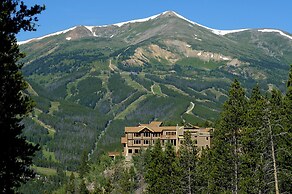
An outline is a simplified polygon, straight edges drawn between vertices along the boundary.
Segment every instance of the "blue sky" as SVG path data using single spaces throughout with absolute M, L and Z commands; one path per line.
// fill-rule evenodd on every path
M 48 34 L 66 29 L 78 25 L 101 25 L 117 23 L 137 19 L 143 18 L 158 14 L 165 11 L 171 10 L 193 21 L 208 27 L 217 29 L 226 30 L 246 28 L 271 28 L 280 29 L 292 34 L 292 16 L 291 12 L 292 4 L 292 0 L 199 0 L 110 0 L 24 0 L 28 5 L 37 4 L 46 4 L 46 9 L 39 17 L 39 26 L 36 32 L 22 32 L 17 36 L 19 41 L 42 36 Z

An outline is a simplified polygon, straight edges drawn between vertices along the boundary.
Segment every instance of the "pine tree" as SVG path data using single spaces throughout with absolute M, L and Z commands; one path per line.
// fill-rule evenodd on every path
M 161 178 L 162 180 L 162 186 L 161 191 L 162 189 L 163 193 L 171 193 L 176 194 L 183 193 L 185 192 L 181 192 L 180 177 L 180 170 L 178 166 L 178 163 L 175 151 L 173 145 L 167 141 L 164 153 L 162 162 L 163 166 L 162 173 L 163 173 Z
M 239 193 L 239 187 L 240 163 L 239 159 L 240 141 L 241 131 L 245 125 L 246 121 L 246 106 L 247 100 L 245 96 L 245 92 L 236 79 L 231 86 L 229 93 L 229 99 L 224 103 L 223 110 L 219 123 L 219 127 L 214 131 L 214 135 L 211 155 L 212 165 L 212 171 L 210 172 L 209 189 L 209 193 Z
M 272 90 L 272 94 L 271 98 L 267 100 L 263 103 L 259 103 L 258 107 L 254 107 L 248 111 L 251 113 L 256 112 L 255 110 L 258 110 L 256 115 L 257 119 L 253 119 L 254 122 L 249 123 L 257 128 L 257 133 L 254 134 L 254 138 L 249 142 L 254 142 L 254 149 L 250 149 L 249 155 L 249 159 L 255 161 L 256 165 L 256 168 L 251 168 L 249 165 L 249 168 L 252 172 L 254 169 L 254 174 L 250 174 L 250 179 L 254 181 L 255 183 L 253 187 L 255 189 L 243 190 L 249 193 L 274 193 L 278 194 L 281 193 L 280 189 L 281 177 L 280 179 L 281 160 L 279 156 L 281 155 L 281 150 L 283 150 L 283 138 L 282 133 L 287 134 L 282 130 L 284 130 L 283 123 L 283 103 L 282 96 L 281 92 L 276 90 Z M 245 143 L 243 149 L 247 148 Z M 261 120 L 261 123 L 256 121 Z M 251 153 L 255 153 L 252 156 Z
M 207 149 L 202 149 L 199 154 L 199 157 L 196 166 L 196 180 L 195 185 L 196 183 L 196 189 L 198 192 L 199 193 L 210 193 L 209 190 L 210 190 L 209 186 L 212 179 L 212 174 L 209 172 L 212 172 L 213 165 L 212 164 L 212 157 L 210 148 L 205 148 Z
M 240 155 L 241 165 L 240 191 L 246 193 L 264 193 L 265 188 L 264 173 L 264 165 L 263 167 L 265 161 L 264 154 L 267 142 L 267 136 L 266 128 L 263 127 L 265 115 L 265 110 L 267 107 L 267 100 L 261 95 L 259 86 L 257 84 L 252 91 L 251 97 L 247 105 L 248 108 L 246 122 L 246 126 L 242 130 L 242 135 L 241 140 L 242 144 L 241 157 Z
M 120 168 L 116 170 L 114 175 L 112 176 L 115 176 L 114 182 L 116 183 L 116 190 L 119 192 L 117 193 L 127 194 L 134 193 L 134 191 L 137 185 L 136 180 L 136 175 L 133 167 L 127 168 L 129 167 L 125 167 L 125 165 L 123 162 L 121 167 L 120 165 Z
M 151 144 L 148 149 L 144 150 L 145 149 L 141 149 L 140 151 L 137 155 L 133 156 L 133 161 L 136 172 L 136 176 L 137 186 L 141 191 L 139 192 L 141 193 L 145 186 L 145 176 L 147 164 L 150 162 L 150 151 L 152 147 L 151 148 Z
M 281 131 L 276 134 L 277 146 L 276 144 L 277 152 L 277 156 L 279 167 L 279 185 L 280 193 L 284 193 L 286 192 L 288 193 L 292 191 L 292 64 L 291 66 L 287 83 L 287 88 L 286 93 L 284 97 L 283 108 L 284 106 L 283 113 L 284 116 L 283 121 L 283 127 Z
M 263 150 L 262 151 L 262 156 L 261 160 L 263 161 L 263 182 L 262 187 L 265 193 L 274 193 L 279 194 L 278 167 L 278 163 L 276 157 L 276 148 L 275 146 L 276 142 L 275 135 L 281 131 L 282 115 L 282 93 L 273 88 L 271 97 L 268 101 L 263 111 L 264 119 L 262 123 L 261 135 L 260 137 Z
M 163 162 L 163 153 L 160 141 L 156 141 L 152 149 L 148 148 L 146 152 L 149 152 L 149 156 L 150 156 L 146 164 L 145 180 L 147 184 L 147 192 L 150 194 L 156 194 L 158 190 L 159 192 L 163 186 L 163 181 L 162 176 L 164 175 L 163 172 L 164 165 Z M 162 192 L 165 193 L 167 192 Z
M 0 193 L 12 193 L 20 184 L 25 182 L 34 176 L 33 170 L 28 167 L 32 164 L 32 157 L 39 147 L 28 143 L 25 138 L 21 135 L 24 128 L 24 126 L 21 122 L 24 117 L 32 110 L 32 100 L 22 92 L 28 87 L 20 71 L 21 65 L 17 64 L 18 60 L 24 57 L 24 54 L 20 53 L 16 39 L 16 34 L 22 30 L 27 31 L 31 31 L 35 30 L 35 23 L 37 19 L 34 15 L 39 14 L 44 8 L 44 6 L 35 5 L 29 9 L 22 1 L 19 5 L 19 0 L 2 0 L 0 3 L 0 151 L 1 155 L 0 164 Z
M 73 172 L 72 172 L 70 176 L 69 180 L 66 186 L 66 193 L 73 194 L 75 193 L 75 176 Z
M 89 192 L 86 186 L 84 179 L 82 179 L 79 187 L 79 193 L 82 194 L 89 194 Z
M 191 136 L 189 132 L 185 132 L 184 135 L 184 140 L 181 146 L 180 145 L 179 156 L 179 166 L 181 169 L 181 174 L 180 172 L 181 179 L 181 183 L 180 183 L 183 193 L 187 193 L 191 194 L 193 193 L 197 193 L 199 189 L 198 190 L 199 181 L 198 183 L 197 168 L 196 170 L 198 159 L 198 153 L 195 141 L 191 139 Z
M 80 178 L 84 178 L 84 177 L 89 171 L 90 165 L 89 167 L 88 155 L 86 151 L 83 151 L 81 158 L 80 164 L 79 167 L 79 176 Z

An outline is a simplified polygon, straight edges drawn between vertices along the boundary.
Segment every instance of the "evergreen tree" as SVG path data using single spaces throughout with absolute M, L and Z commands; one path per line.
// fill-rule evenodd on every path
M 66 193 L 73 194 L 75 193 L 75 176 L 73 172 L 72 172 L 70 176 L 69 180 L 66 186 Z
M 134 192 L 137 184 L 136 181 L 136 175 L 133 167 L 127 168 L 124 163 L 120 167 L 115 173 L 115 181 L 118 193 L 127 194 L 135 193 Z
M 248 113 L 247 126 L 243 131 L 242 140 L 242 167 L 243 171 L 241 179 L 241 191 L 245 193 L 279 193 L 279 159 L 277 156 L 281 146 L 281 142 L 278 135 L 282 133 L 283 127 L 282 128 L 283 118 L 282 119 L 283 111 L 281 91 L 272 90 L 272 95 L 270 99 L 264 99 L 259 93 L 259 89 L 254 90 L 250 100 Z
M 196 189 L 197 193 L 210 193 L 209 190 L 210 190 L 209 186 L 212 179 L 212 174 L 209 172 L 212 172 L 212 168 L 213 168 L 211 157 L 212 158 L 211 152 L 210 148 L 206 148 L 208 149 L 203 149 L 200 151 L 198 160 L 196 166 L 196 180 L 195 185 L 196 183 Z
M 283 113 L 283 117 L 284 115 L 282 130 L 277 133 L 275 139 L 276 137 L 277 143 L 276 147 L 277 151 L 277 156 L 279 167 L 279 185 L 280 193 L 284 193 L 286 192 L 288 193 L 292 191 L 292 64 L 289 73 L 287 84 L 287 88 L 286 93 L 284 97 L 283 108 L 284 106 Z
M 273 89 L 271 99 L 262 100 L 264 98 L 257 98 L 256 102 L 252 97 L 250 104 L 253 104 L 249 110 L 249 122 L 248 129 L 256 129 L 255 133 L 245 134 L 243 136 L 243 142 L 248 142 L 243 144 L 243 160 L 243 164 L 249 164 L 242 167 L 247 169 L 245 171 L 253 172 L 248 175 L 244 174 L 242 180 L 250 180 L 250 184 L 241 188 L 243 192 L 252 193 L 274 193 L 279 194 L 280 192 L 279 186 L 280 180 L 280 162 L 281 164 L 280 154 L 283 149 L 283 136 L 280 134 L 283 134 L 283 105 L 281 92 Z M 254 115 L 253 119 L 250 115 Z
M 89 171 L 90 166 L 89 165 L 88 159 L 88 155 L 86 151 L 83 151 L 81 158 L 79 169 L 79 176 L 80 178 L 84 178 L 84 177 Z
M 180 173 L 178 165 L 178 163 L 175 151 L 173 146 L 171 143 L 167 142 L 162 160 L 163 168 L 160 170 L 162 170 L 162 174 L 161 178 L 162 180 L 162 184 L 161 191 L 163 191 L 163 193 L 172 193 L 176 194 L 183 193 L 185 192 L 181 192 L 180 177 Z
M 264 109 L 265 119 L 263 122 L 264 129 L 266 129 L 265 134 L 267 135 L 263 136 L 264 143 L 266 141 L 266 150 L 264 150 L 263 157 L 265 161 L 264 166 L 264 173 L 265 191 L 268 192 L 279 194 L 279 176 L 278 172 L 279 168 L 279 162 L 277 158 L 277 149 L 276 145 L 280 142 L 276 139 L 277 134 L 280 134 L 283 128 L 282 123 L 283 125 L 283 100 L 281 92 L 273 89 L 271 98 L 269 99 L 268 108 Z
M 86 185 L 84 179 L 82 179 L 79 187 L 79 193 L 82 194 L 89 194 L 89 192 L 87 188 L 86 189 Z
M 149 160 L 150 156 L 151 144 L 149 148 L 145 150 L 141 149 L 139 153 L 138 154 L 133 156 L 133 161 L 136 172 L 136 176 L 137 186 L 138 187 L 142 190 L 145 184 L 145 179 L 144 179 L 146 171 L 146 166 L 147 162 L 151 162 Z
M 146 167 L 145 180 L 147 184 L 147 192 L 150 194 L 155 194 L 158 192 L 156 191 L 160 191 L 163 193 L 168 193 L 165 191 L 161 191 L 162 186 L 163 188 L 163 181 L 162 177 L 164 174 L 163 170 L 164 166 L 163 161 L 163 153 L 160 141 L 158 141 L 160 140 L 156 141 L 152 149 L 148 148 L 146 152 L 149 152 L 149 160 L 147 160 Z
M 154 146 L 155 147 L 146 150 L 146 155 L 148 151 L 150 156 L 146 161 L 145 166 L 146 164 L 145 180 L 147 184 L 147 193 L 156 193 L 158 192 L 162 194 L 177 193 L 177 194 L 182 193 L 181 191 L 179 177 L 180 179 L 179 173 L 180 173 L 177 159 L 175 151 L 173 145 L 167 142 L 165 147 L 165 151 L 163 151 L 161 146 L 160 141 L 157 141 Z
M 181 146 L 180 145 L 179 156 L 179 166 L 181 169 L 181 174 L 180 172 L 181 180 L 181 184 L 180 182 L 182 192 L 191 194 L 193 193 L 197 193 L 199 189 L 198 190 L 199 181 L 198 183 L 197 168 L 196 170 L 198 159 L 198 154 L 195 141 L 191 139 L 191 136 L 189 132 L 185 132 L 184 135 L 184 140 Z
M 267 107 L 267 100 L 261 95 L 259 86 L 257 84 L 252 91 L 251 97 L 247 105 L 248 108 L 246 122 L 246 126 L 242 130 L 242 135 L 241 139 L 242 145 L 242 153 L 240 157 L 241 163 L 240 191 L 246 193 L 264 193 L 265 189 L 264 172 L 264 163 L 265 161 L 264 154 L 267 143 L 267 132 L 263 125 L 265 121 L 265 110 Z
M 25 182 L 34 176 L 32 169 L 28 167 L 32 164 L 32 157 L 39 147 L 28 143 L 25 138 L 21 135 L 24 128 L 23 124 L 21 124 L 22 119 L 32 110 L 32 103 L 30 98 L 22 92 L 28 87 L 20 71 L 21 65 L 17 64 L 18 60 L 25 56 L 19 50 L 16 39 L 16 34 L 22 30 L 27 31 L 31 31 L 35 30 L 35 23 L 37 19 L 34 15 L 39 14 L 44 8 L 44 6 L 35 5 L 29 9 L 24 3 L 17 0 L 2 0 L 0 3 L 0 151 L 1 155 L 0 164 L 0 193 L 12 193 L 21 183 Z
M 229 94 L 229 98 L 224 104 L 220 119 L 219 126 L 215 131 L 214 134 L 211 157 L 212 163 L 212 169 L 209 182 L 209 192 L 212 193 L 238 193 L 239 189 L 240 162 L 239 158 L 240 142 L 241 131 L 245 125 L 246 121 L 246 113 L 247 109 L 246 106 L 247 100 L 245 96 L 245 92 L 236 79 L 230 89 Z

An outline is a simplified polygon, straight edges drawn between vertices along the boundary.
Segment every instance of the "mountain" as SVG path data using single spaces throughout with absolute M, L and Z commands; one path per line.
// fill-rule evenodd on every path
M 188 20 L 174 12 L 169 11 L 148 18 L 104 26 L 78 26 L 59 32 L 19 43 L 22 51 L 26 53 L 26 58 L 21 61 L 24 65 L 23 72 L 30 86 L 27 92 L 33 97 L 37 104 L 34 112 L 26 121 L 26 135 L 30 141 L 41 144 L 43 149 L 36 159 L 37 166 L 52 167 L 61 166 L 70 170 L 75 170 L 78 165 L 80 156 L 83 150 L 90 152 L 89 156 L 93 157 L 104 151 L 121 150 L 120 138 L 123 134 L 124 126 L 135 125 L 157 119 L 165 121 L 169 124 L 185 123 L 202 124 L 209 122 L 213 122 L 218 118 L 222 103 L 226 100 L 230 83 L 236 78 L 246 87 L 251 88 L 257 83 L 266 91 L 276 87 L 284 91 L 288 69 L 292 61 L 292 35 L 283 31 L 272 29 L 262 29 L 220 30 L 212 29 Z

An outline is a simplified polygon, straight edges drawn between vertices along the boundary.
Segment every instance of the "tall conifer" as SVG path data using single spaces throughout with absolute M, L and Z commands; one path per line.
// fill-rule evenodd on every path
M 180 173 L 178 165 L 178 161 L 176 155 L 176 153 L 172 144 L 168 142 L 167 141 L 165 148 L 163 160 L 163 173 L 162 177 L 163 181 L 163 185 L 162 190 L 166 192 L 164 193 L 169 193 L 178 194 L 183 193 L 185 192 L 181 192 L 181 186 L 179 181 L 180 179 Z
M 191 136 L 189 132 L 185 132 L 184 136 L 184 140 L 179 150 L 179 165 L 181 169 L 181 174 L 180 172 L 181 179 L 181 183 L 180 183 L 183 193 L 193 194 L 198 192 L 198 188 L 197 188 L 199 181 L 198 183 L 197 169 L 196 169 L 198 161 L 198 154 L 197 150 L 196 143 L 195 141 L 191 139 Z
M 240 155 L 241 165 L 240 191 L 246 193 L 261 193 L 265 190 L 264 171 L 263 173 L 265 159 L 264 158 L 264 152 L 266 147 L 267 141 L 267 134 L 266 130 L 263 126 L 265 115 L 265 110 L 267 107 L 267 100 L 261 95 L 259 86 L 257 84 L 252 91 L 251 97 L 247 104 L 248 110 L 247 109 L 246 126 L 242 130 L 242 135 L 241 140 L 242 144 L 241 157 Z
M 229 93 L 229 98 L 224 104 L 223 111 L 221 115 L 219 126 L 215 131 L 214 134 L 212 149 L 212 164 L 211 179 L 209 182 L 209 192 L 212 193 L 238 193 L 239 189 L 240 161 L 239 162 L 240 142 L 240 136 L 241 131 L 245 125 L 246 121 L 246 106 L 247 100 L 245 96 L 245 92 L 236 79 L 231 86 Z
M 277 156 L 279 163 L 279 183 L 280 191 L 281 193 L 288 192 L 288 193 L 292 191 L 292 64 L 289 73 L 287 84 L 287 89 L 284 98 L 283 107 L 284 105 L 283 113 L 284 117 L 283 122 L 283 128 L 284 128 L 276 137 L 278 141 L 277 148 Z
M 163 153 L 160 141 L 156 141 L 153 147 L 153 148 L 147 150 L 148 153 L 149 151 L 149 160 L 147 160 L 145 178 L 145 180 L 147 184 L 147 192 L 150 194 L 154 194 L 158 192 L 156 191 L 160 191 L 163 186 L 163 181 L 162 177 L 164 174 L 163 170 L 164 166 L 163 161 Z
M 147 185 L 147 193 L 152 194 L 156 193 L 165 194 L 173 193 L 177 194 L 182 193 L 180 190 L 179 177 L 180 179 L 178 164 L 176 154 L 172 145 L 168 141 L 165 145 L 165 150 L 163 151 L 161 146 L 160 141 L 157 141 L 154 146 L 150 151 L 150 156 L 147 164 L 146 165 L 146 169 L 145 178 Z
M 0 3 L 0 151 L 1 155 L 0 164 L 0 193 L 13 193 L 20 183 L 25 182 L 34 175 L 33 171 L 28 167 L 31 165 L 33 156 L 38 147 L 28 143 L 22 135 L 22 131 L 24 127 L 21 123 L 22 119 L 32 110 L 32 104 L 30 98 L 22 93 L 27 87 L 20 70 L 22 65 L 17 64 L 18 60 L 25 56 L 19 50 L 16 39 L 16 34 L 22 30 L 29 31 L 35 30 L 35 23 L 37 19 L 34 15 L 39 13 L 45 8 L 38 5 L 28 8 L 22 1 L 19 5 L 19 0 L 1 0 Z

